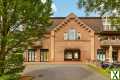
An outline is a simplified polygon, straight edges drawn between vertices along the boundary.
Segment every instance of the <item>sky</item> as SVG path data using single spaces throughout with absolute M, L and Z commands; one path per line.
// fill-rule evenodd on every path
M 56 17 L 64 17 L 70 14 L 71 13 L 73 13 L 80 17 L 86 17 L 86 15 L 84 11 L 84 9 L 78 9 L 77 4 L 78 0 L 53 0 L 52 9 L 53 7 L 53 16 Z M 97 14 L 93 13 L 92 13 L 88 16 L 99 16 Z

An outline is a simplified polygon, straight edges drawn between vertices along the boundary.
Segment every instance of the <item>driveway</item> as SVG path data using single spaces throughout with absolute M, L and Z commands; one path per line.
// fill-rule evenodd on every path
M 24 69 L 24 73 L 22 74 L 27 75 L 33 76 L 33 80 L 107 80 L 107 79 L 98 73 L 94 71 L 86 65 L 78 64 L 37 64 L 39 65 L 33 64 L 35 65 L 27 65 L 25 71 Z

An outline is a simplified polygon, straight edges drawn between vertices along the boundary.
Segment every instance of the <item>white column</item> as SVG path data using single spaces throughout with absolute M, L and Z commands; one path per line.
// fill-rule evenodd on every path
M 110 45 L 109 50 L 109 61 L 112 62 L 113 61 L 112 56 L 112 52 L 113 50 L 112 45 Z
M 120 47 L 118 50 L 118 60 L 120 63 Z

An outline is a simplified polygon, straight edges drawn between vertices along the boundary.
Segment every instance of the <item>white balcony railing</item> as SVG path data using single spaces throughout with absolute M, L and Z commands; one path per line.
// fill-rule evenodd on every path
M 117 31 L 117 28 L 120 27 L 120 26 L 116 25 L 115 26 L 107 25 L 102 26 L 104 27 L 104 31 Z

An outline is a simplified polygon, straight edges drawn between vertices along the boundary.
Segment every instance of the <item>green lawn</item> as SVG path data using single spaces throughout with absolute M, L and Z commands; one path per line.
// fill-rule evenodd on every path
M 104 76 L 108 76 L 109 74 L 109 69 L 103 69 L 99 67 L 95 66 L 97 65 L 89 64 L 88 66 L 98 72 L 102 75 Z

